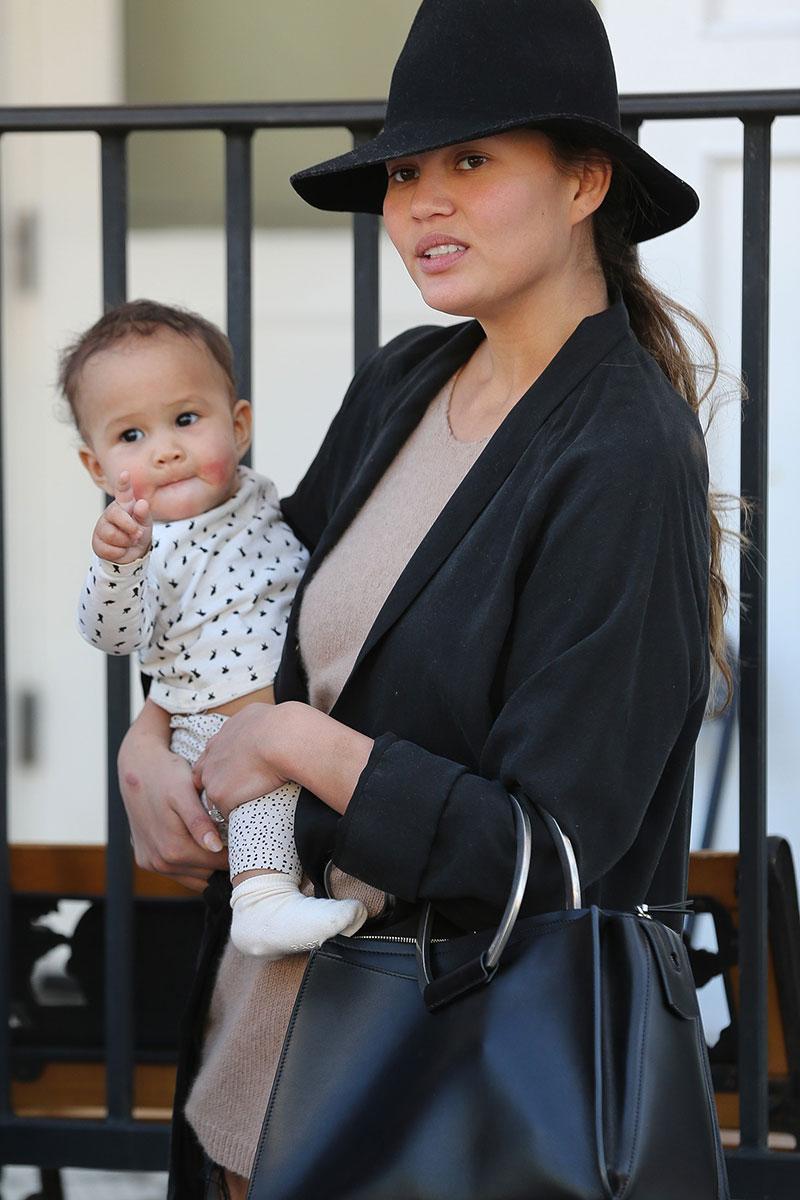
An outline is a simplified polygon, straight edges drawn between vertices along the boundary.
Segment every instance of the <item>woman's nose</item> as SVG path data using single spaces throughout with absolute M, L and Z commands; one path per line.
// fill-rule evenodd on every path
M 425 219 L 434 216 L 441 215 L 445 216 L 450 215 L 455 211 L 455 206 L 444 178 L 441 173 L 422 171 L 415 183 L 411 204 L 411 215 L 418 219 Z

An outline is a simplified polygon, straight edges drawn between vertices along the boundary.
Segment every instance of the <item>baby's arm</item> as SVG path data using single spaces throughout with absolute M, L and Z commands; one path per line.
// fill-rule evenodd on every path
M 143 557 L 149 549 L 152 529 L 152 521 L 147 500 L 135 500 L 129 472 L 123 470 L 119 477 L 114 499 L 103 512 L 95 527 L 92 539 L 92 548 L 99 558 L 115 564 L 127 564 Z
M 153 614 L 145 603 L 146 557 L 149 551 L 152 525 L 147 501 L 135 500 L 128 472 L 121 472 L 113 502 L 108 506 L 96 524 L 92 540 L 94 555 L 80 600 L 78 612 L 78 626 L 84 639 L 111 655 L 128 655 L 150 643 L 153 632 Z

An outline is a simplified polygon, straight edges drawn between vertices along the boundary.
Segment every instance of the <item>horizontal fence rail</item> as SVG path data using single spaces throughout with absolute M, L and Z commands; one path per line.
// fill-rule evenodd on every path
M 767 401 L 771 126 L 776 116 L 800 116 L 800 90 L 628 95 L 620 101 L 624 129 L 635 138 L 643 121 L 737 118 L 743 125 L 744 184 L 742 314 L 742 373 L 751 398 L 745 408 L 741 451 L 742 491 L 754 504 L 750 559 L 741 564 L 741 589 L 749 598 L 740 620 L 740 676 L 741 998 L 740 1031 L 741 1149 L 727 1155 L 736 1200 L 793 1198 L 800 1194 L 800 1153 L 774 1153 L 767 1150 L 768 1112 L 766 1025 L 767 921 L 766 892 L 766 693 Z M 143 106 L 0 107 L 0 134 L 86 132 L 98 135 L 101 149 L 103 294 L 106 307 L 126 297 L 127 191 L 127 137 L 148 131 L 218 130 L 224 135 L 227 323 L 235 354 L 239 395 L 251 399 L 252 187 L 252 138 L 258 131 L 336 128 L 348 129 L 356 146 L 379 131 L 386 105 L 366 101 Z M 0 985 L 0 1162 L 25 1162 L 44 1167 L 81 1166 L 163 1169 L 167 1155 L 167 1127 L 133 1119 L 133 1065 L 132 862 L 128 830 L 117 782 L 115 756 L 130 719 L 128 660 L 108 661 L 108 824 L 105 989 L 107 1088 L 107 1119 L 86 1121 L 16 1118 L 10 1102 L 11 1047 L 9 989 Z M 354 355 L 356 365 L 379 344 L 378 217 L 357 214 L 353 221 L 354 269 Z M 4 577 L 0 574 L 0 755 L 0 980 L 10 980 L 10 861 L 7 841 Z M 0 487 L 0 562 L 4 528 Z

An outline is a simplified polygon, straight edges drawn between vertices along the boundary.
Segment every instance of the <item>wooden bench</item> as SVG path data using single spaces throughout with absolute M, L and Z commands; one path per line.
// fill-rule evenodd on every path
M 768 1058 L 770 1143 L 776 1148 L 791 1149 L 800 1144 L 800 922 L 795 875 L 790 847 L 784 838 L 768 838 L 768 909 L 769 933 L 768 1008 Z M 717 943 L 716 952 L 689 948 L 697 987 L 718 975 L 723 980 L 731 1019 L 710 1056 L 720 1123 L 726 1143 L 736 1145 L 739 1127 L 738 1052 L 739 974 L 737 960 L 739 918 L 738 853 L 707 851 L 691 854 L 688 890 L 698 912 L 708 912 L 714 921 Z
M 103 962 L 102 909 L 105 891 L 105 846 L 51 845 L 10 846 L 13 941 L 12 1006 L 15 1028 L 12 1034 L 12 1110 L 23 1117 L 103 1118 L 106 1114 L 106 1074 L 103 1062 Z M 146 921 L 149 932 L 158 929 L 160 914 L 169 913 L 171 926 L 183 929 L 182 945 L 153 945 L 154 966 L 147 988 L 156 989 L 142 1036 L 137 1036 L 133 1083 L 133 1116 L 144 1121 L 169 1121 L 175 1082 L 179 996 L 171 995 L 165 1005 L 165 1021 L 174 1023 L 154 1032 L 159 990 L 158 970 L 170 969 L 174 981 L 176 950 L 184 961 L 186 989 L 191 981 L 194 950 L 201 930 L 203 905 L 195 893 L 165 878 L 134 867 L 134 923 Z M 71 944 L 71 958 L 81 951 L 83 966 L 81 984 L 85 1002 L 80 1013 L 72 1000 L 60 1007 L 57 994 L 39 1004 L 28 975 L 40 953 L 65 940 L 31 923 L 66 898 L 91 901 L 91 907 L 78 923 Z M 58 1060 L 48 1060 L 48 1048 L 58 1045 Z M 139 937 L 136 957 L 142 957 Z

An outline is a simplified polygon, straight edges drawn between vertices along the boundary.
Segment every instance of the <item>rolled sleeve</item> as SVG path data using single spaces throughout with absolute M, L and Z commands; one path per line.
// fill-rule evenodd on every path
M 466 771 L 464 766 L 433 754 L 417 745 L 387 733 L 377 739 L 345 813 L 338 827 L 333 859 L 341 869 L 409 901 L 415 901 L 420 893 L 422 878 L 436 838 L 441 816 L 451 792 Z

